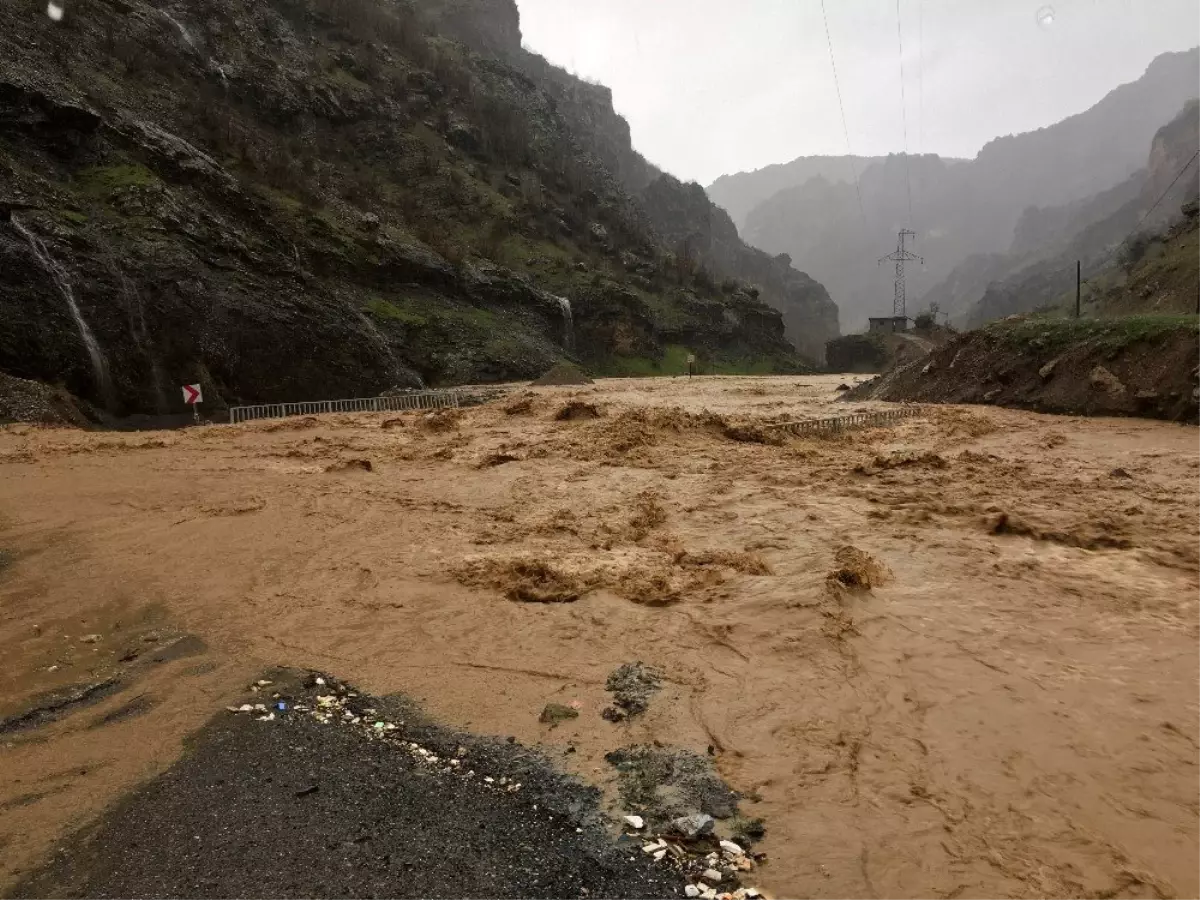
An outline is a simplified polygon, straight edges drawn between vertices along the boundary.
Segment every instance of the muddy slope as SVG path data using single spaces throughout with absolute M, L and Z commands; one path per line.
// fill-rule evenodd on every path
M 1146 417 L 1193 423 L 1197 421 L 1198 337 L 1195 317 L 1138 317 L 1113 320 L 1036 320 L 1004 321 L 963 335 L 920 360 L 900 366 L 847 393 L 845 399 L 989 404 L 1054 413 Z

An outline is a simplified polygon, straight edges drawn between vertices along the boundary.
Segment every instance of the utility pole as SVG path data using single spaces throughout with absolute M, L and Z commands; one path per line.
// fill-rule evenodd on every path
M 915 240 L 916 233 L 907 229 L 902 229 L 898 234 L 898 243 L 897 250 L 891 254 L 880 258 L 878 262 L 891 261 L 895 262 L 895 278 L 893 318 L 907 320 L 904 266 L 905 262 L 914 261 L 924 262 L 923 258 L 907 250 L 905 246 L 906 238 L 911 237 Z M 896 324 L 893 320 L 893 331 Z
M 1075 318 L 1078 319 L 1080 313 L 1081 301 L 1084 296 L 1084 262 L 1080 259 L 1075 259 Z

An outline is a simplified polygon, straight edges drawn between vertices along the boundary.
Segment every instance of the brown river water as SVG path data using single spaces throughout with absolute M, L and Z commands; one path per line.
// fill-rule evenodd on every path
M 653 740 L 713 752 L 719 771 L 767 826 L 759 885 L 775 895 L 824 897 L 1197 896 L 1198 844 L 1198 431 L 1157 421 L 1057 417 L 982 407 L 928 407 L 894 425 L 764 443 L 762 424 L 887 407 L 836 402 L 839 376 L 822 377 L 612 380 L 581 388 L 517 388 L 500 402 L 457 412 L 333 416 L 123 435 L 21 426 L 0 430 L 0 720 L 44 692 L 122 674 L 123 689 L 38 726 L 0 734 L 0 890 L 125 791 L 173 763 L 188 737 L 268 665 L 324 668 L 375 693 L 406 692 L 447 723 L 535 744 L 583 778 L 611 789 L 610 749 Z M 644 715 L 617 725 L 601 718 L 607 673 L 633 659 L 658 667 L 667 681 Z M 552 729 L 537 720 L 544 704 L 578 701 L 581 716 Z

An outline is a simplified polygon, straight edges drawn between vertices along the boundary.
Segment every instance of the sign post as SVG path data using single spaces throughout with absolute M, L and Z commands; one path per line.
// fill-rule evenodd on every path
M 198 404 L 203 401 L 202 390 L 200 384 L 189 384 L 182 387 L 183 396 L 185 404 L 191 406 L 193 411 L 194 421 L 199 424 Z
M 696 358 L 694 354 L 688 353 L 687 358 L 688 374 L 690 379 L 693 375 L 695 366 Z

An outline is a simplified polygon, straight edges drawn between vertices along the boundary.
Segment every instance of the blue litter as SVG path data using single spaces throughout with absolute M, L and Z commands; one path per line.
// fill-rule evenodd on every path
M 276 708 L 281 711 L 286 711 L 287 707 L 286 703 L 281 701 L 276 704 Z

